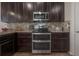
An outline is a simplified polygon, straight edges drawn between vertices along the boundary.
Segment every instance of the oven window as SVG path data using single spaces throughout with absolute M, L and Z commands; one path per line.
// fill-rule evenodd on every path
M 50 50 L 50 42 L 33 42 L 33 49 L 36 50 Z

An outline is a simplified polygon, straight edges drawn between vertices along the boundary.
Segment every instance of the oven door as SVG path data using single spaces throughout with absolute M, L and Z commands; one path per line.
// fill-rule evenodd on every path
M 50 42 L 33 42 L 32 53 L 51 53 L 51 47 Z
M 33 50 L 50 50 L 50 42 L 33 42 Z

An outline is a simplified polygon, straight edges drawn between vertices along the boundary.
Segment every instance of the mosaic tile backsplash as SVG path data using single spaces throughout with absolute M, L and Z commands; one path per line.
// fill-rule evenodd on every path
M 47 23 L 48 27 L 48 29 L 52 32 L 69 32 L 70 30 L 70 23 L 68 22 L 49 22 L 51 23 Z M 8 23 L 7 26 L 9 31 L 21 31 L 32 32 L 33 29 L 32 28 L 33 23 Z

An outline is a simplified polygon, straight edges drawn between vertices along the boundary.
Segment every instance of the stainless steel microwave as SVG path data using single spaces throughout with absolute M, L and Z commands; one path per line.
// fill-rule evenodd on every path
M 33 12 L 33 21 L 41 21 L 39 20 L 43 21 L 48 20 L 48 12 Z

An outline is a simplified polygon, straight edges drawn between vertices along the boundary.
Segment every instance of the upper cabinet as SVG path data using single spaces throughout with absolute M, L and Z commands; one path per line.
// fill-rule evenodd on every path
M 23 5 L 23 20 L 27 22 L 31 22 L 33 18 L 33 3 L 31 2 L 24 2 Z
M 7 5 L 8 5 L 6 9 L 5 10 L 7 9 L 7 17 L 6 15 L 7 19 L 7 22 L 16 22 L 18 18 L 17 17 L 17 12 L 15 11 L 18 11 L 14 9 L 16 9 L 16 4 L 12 2 L 9 3 L 8 1 Z M 3 4 L 4 4 L 4 3 L 3 2 Z
M 36 12 L 47 12 L 47 6 L 48 6 L 46 2 L 34 2 L 33 5 L 33 11 Z
M 22 3 L 14 2 L 5 2 L 1 3 L 1 13 L 2 11 L 1 16 L 1 20 L 4 22 L 13 23 L 17 22 L 21 22 L 23 19 L 23 4 Z M 5 14 L 5 19 L 4 17 Z
M 38 11 L 43 12 L 48 12 L 49 14 L 48 19 L 49 17 L 49 21 L 56 22 L 63 22 L 64 20 L 64 3 L 62 2 L 2 2 L 1 5 L 1 21 L 4 22 L 12 23 L 19 22 L 32 22 L 33 18 L 33 12 L 40 12 Z
M 3 2 L 5 3 L 1 3 L 1 21 L 3 22 L 7 22 L 7 12 L 8 8 L 6 7 L 8 7 L 7 3 Z
M 48 3 L 48 8 L 49 16 L 49 20 L 53 22 L 63 22 L 64 20 L 64 3 L 62 2 L 52 2 Z

